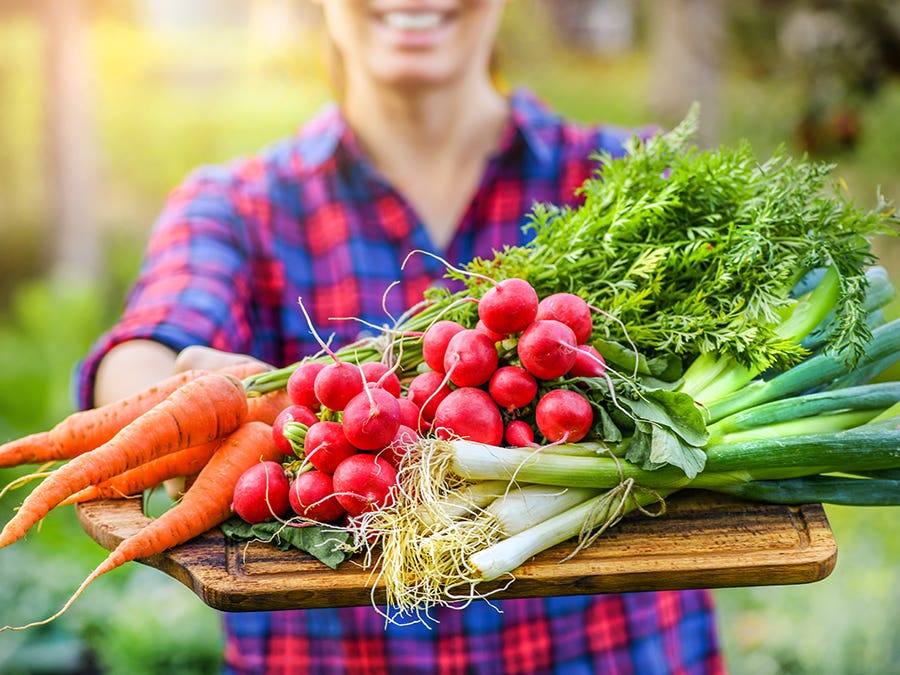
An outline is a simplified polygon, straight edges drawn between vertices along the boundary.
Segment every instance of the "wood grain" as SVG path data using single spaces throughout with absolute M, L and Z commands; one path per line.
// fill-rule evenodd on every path
M 817 504 L 793 506 L 754 503 L 698 491 L 683 491 L 667 499 L 667 513 L 657 519 L 631 513 L 589 548 L 568 561 L 561 562 L 572 550 L 574 544 L 564 543 L 532 558 L 515 572 L 516 581 L 494 597 L 524 597 L 655 590 L 809 583 L 820 580 L 832 572 L 838 551 L 823 508 Z M 263 543 L 239 544 L 228 542 L 217 528 L 164 554 L 140 560 L 182 582 L 212 608 L 228 611 L 268 610 L 363 605 L 384 599 L 378 588 L 371 589 L 370 572 L 349 561 L 335 571 L 298 551 L 283 552 Z M 109 500 L 78 505 L 77 510 L 82 527 L 96 542 L 109 549 L 147 523 L 139 500 Z

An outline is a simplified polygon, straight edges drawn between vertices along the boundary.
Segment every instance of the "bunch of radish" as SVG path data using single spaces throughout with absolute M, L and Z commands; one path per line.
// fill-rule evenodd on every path
M 410 383 L 408 395 L 420 405 L 425 422 L 441 437 L 459 436 L 492 445 L 533 446 L 538 432 L 547 443 L 578 442 L 588 434 L 593 423 L 593 410 L 587 398 L 575 390 L 555 386 L 559 378 L 602 377 L 605 372 L 604 360 L 597 350 L 588 344 L 593 328 L 591 309 L 583 299 L 571 293 L 558 293 L 540 299 L 532 286 L 522 279 L 511 278 L 495 284 L 478 302 L 478 323 L 473 329 L 449 320 L 438 321 L 427 330 L 423 338 L 423 358 L 431 371 L 419 375 Z
M 275 442 L 286 455 L 302 457 L 302 463 L 288 463 L 293 469 L 290 473 L 279 463 L 265 461 L 246 472 L 236 487 L 233 504 L 236 515 L 251 523 L 297 515 L 307 521 L 330 522 L 359 515 L 389 502 L 403 448 L 418 437 L 413 427 L 419 414 L 402 395 L 399 377 L 385 365 L 375 362 L 358 365 L 334 358 L 330 364 L 310 360 L 298 366 L 287 382 L 287 392 L 292 404 L 281 412 L 272 427 Z
M 547 443 L 576 443 L 588 435 L 594 422 L 592 405 L 582 393 L 558 385 L 561 378 L 605 376 L 604 358 L 588 343 L 593 329 L 591 309 L 581 297 L 562 292 L 539 299 L 533 287 L 522 279 L 513 278 L 498 282 L 478 301 L 478 323 L 472 328 L 448 319 L 434 321 L 422 335 L 422 371 L 404 383 L 391 368 L 377 361 L 359 365 L 340 359 L 320 340 L 331 362 L 305 361 L 292 372 L 286 386 L 291 403 L 272 425 L 276 442 L 286 455 L 300 455 L 303 469 L 291 480 L 278 463 L 265 463 L 250 470 L 235 490 L 234 511 L 248 522 L 284 517 L 292 512 L 308 520 L 326 522 L 356 516 L 389 503 L 403 451 L 425 433 L 442 438 L 460 437 L 492 445 L 535 446 L 538 435 Z M 299 438 L 293 431 L 303 429 Z

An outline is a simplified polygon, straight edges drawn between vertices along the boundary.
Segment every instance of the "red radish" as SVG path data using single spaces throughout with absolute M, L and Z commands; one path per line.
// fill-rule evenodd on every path
M 526 369 L 519 366 L 504 366 L 497 369 L 492 375 L 488 384 L 488 389 L 495 402 L 503 409 L 509 411 L 529 405 L 534 399 L 538 391 L 538 384 L 535 378 Z
M 334 494 L 332 475 L 315 470 L 311 470 L 301 474 L 291 483 L 289 493 L 289 502 L 294 513 L 303 517 L 320 522 L 331 522 L 340 518 L 346 512 Z
M 409 446 L 414 445 L 420 438 L 419 434 L 412 428 L 406 425 L 401 424 L 398 429 L 392 441 L 387 447 L 383 455 L 395 468 L 399 465 Z
M 357 366 L 351 363 L 341 361 L 317 333 L 301 298 L 298 302 L 307 322 L 310 332 L 322 348 L 331 358 L 333 362 L 320 369 L 315 375 L 313 382 L 313 389 L 317 400 L 326 408 L 336 411 L 342 411 L 347 402 L 363 389 L 364 378 Z
M 590 338 L 593 328 L 593 322 L 590 307 L 585 300 L 578 296 L 570 293 L 556 293 L 543 298 L 538 305 L 536 320 L 553 319 L 568 325 L 574 332 L 578 344 L 583 344 Z
M 409 397 L 401 397 L 397 399 L 400 407 L 400 424 L 415 429 L 419 429 L 421 425 L 420 423 L 420 408 Z
M 435 371 L 427 371 L 414 377 L 409 383 L 407 395 L 410 400 L 420 408 L 423 420 L 430 423 L 433 419 L 438 404 L 452 391 L 445 380 L 445 375 Z
M 475 326 L 475 330 L 485 333 L 492 341 L 496 343 L 504 340 L 509 336 L 502 334 L 498 333 L 487 328 L 482 320 L 479 320 Z
M 232 510 L 244 521 L 253 524 L 284 517 L 289 509 L 289 482 L 280 463 L 272 461 L 263 461 L 252 466 L 243 473 L 235 484 L 232 506 Z
M 606 372 L 605 363 L 604 359 L 597 349 L 590 345 L 584 344 L 580 344 L 577 348 L 576 360 L 567 375 L 573 377 L 603 377 Z
M 319 418 L 313 410 L 304 405 L 299 404 L 295 404 L 287 407 L 278 414 L 273 423 L 272 428 L 273 438 L 277 447 L 285 454 L 289 455 L 296 454 L 293 447 L 284 435 L 284 427 L 287 423 L 294 422 L 302 423 L 308 427 L 318 422 Z
M 319 409 L 320 403 L 314 392 L 314 382 L 317 374 L 327 364 L 317 361 L 303 361 L 289 377 L 286 387 L 290 399 L 296 404 L 306 406 L 314 411 Z
M 342 411 L 347 402 L 363 390 L 363 377 L 358 366 L 348 362 L 336 361 L 325 366 L 316 376 L 314 383 L 314 390 L 317 398 L 324 407 L 336 411 Z
M 535 420 L 539 430 L 548 441 L 574 443 L 583 439 L 590 430 L 593 420 L 593 412 L 590 404 L 584 396 L 569 390 L 555 389 L 542 396 L 537 405 L 535 413 Z
M 364 390 L 348 402 L 344 409 L 341 421 L 344 434 L 351 445 L 362 450 L 379 450 L 387 446 L 394 437 L 400 424 L 400 407 L 396 397 L 384 389 L 373 387 Z
M 396 482 L 396 471 L 387 460 L 376 455 L 361 453 L 346 459 L 338 465 L 333 474 L 333 487 L 337 499 L 350 516 L 355 516 L 392 503 L 392 489 Z
M 454 321 L 446 320 L 440 320 L 431 325 L 424 333 L 422 344 L 422 355 L 425 362 L 432 370 L 443 372 L 444 355 L 450 340 L 453 336 L 465 329 L 462 325 Z
M 534 432 L 529 424 L 521 420 L 513 420 L 507 426 L 505 432 L 505 438 L 507 445 L 515 447 L 530 447 L 535 445 L 534 440 Z
M 517 278 L 511 278 L 502 281 L 485 293 L 478 303 L 478 314 L 486 328 L 496 333 L 509 335 L 523 330 L 535 319 L 539 302 L 537 294 L 533 287 L 525 280 Z
M 399 377 L 385 364 L 378 362 L 369 362 L 361 365 L 360 369 L 366 381 L 374 385 L 387 391 L 397 398 L 401 395 L 401 383 Z
M 540 320 L 532 323 L 518 339 L 517 352 L 523 366 L 538 379 L 550 380 L 563 376 L 571 369 L 577 355 L 575 334 L 570 327 L 556 320 Z
M 449 438 L 453 435 L 491 445 L 498 445 L 502 442 L 504 429 L 500 410 L 488 393 L 481 389 L 470 387 L 465 387 L 453 391 L 443 400 L 437 408 L 432 426 L 441 438 Z
M 309 427 L 304 442 L 304 451 L 306 459 L 317 469 L 326 473 L 332 473 L 340 462 L 353 455 L 357 454 L 358 450 L 348 441 L 340 423 L 333 421 L 321 421 Z
M 452 337 L 449 342 L 444 357 L 443 370 L 448 376 L 451 382 L 459 387 L 474 387 L 486 383 L 498 366 L 499 358 L 495 344 L 485 333 L 472 329 L 465 329 Z

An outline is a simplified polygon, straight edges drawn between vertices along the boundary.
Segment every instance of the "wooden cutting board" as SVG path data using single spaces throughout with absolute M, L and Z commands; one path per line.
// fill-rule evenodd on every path
M 516 581 L 494 597 L 523 597 L 674 589 L 793 584 L 819 581 L 832 572 L 836 559 L 836 545 L 822 505 L 790 506 L 752 503 L 706 492 L 683 491 L 667 499 L 667 514 L 658 518 L 631 513 L 590 547 L 567 562 L 559 562 L 571 552 L 574 544 L 564 543 L 533 558 L 515 572 Z M 242 611 L 365 605 L 384 600 L 378 588 L 371 589 L 370 572 L 349 561 L 334 571 L 301 551 L 284 552 L 264 543 L 240 544 L 227 541 L 218 528 L 165 553 L 140 560 L 178 579 L 211 607 L 226 611 Z M 140 499 L 102 501 L 78 505 L 77 513 L 85 532 L 108 550 L 149 522 L 142 512 Z

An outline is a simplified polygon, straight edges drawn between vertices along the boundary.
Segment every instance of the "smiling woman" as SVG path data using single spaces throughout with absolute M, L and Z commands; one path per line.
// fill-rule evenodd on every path
M 505 2 L 500 0 L 337 0 L 318 3 L 342 72 L 338 105 L 328 105 L 297 132 L 251 157 L 197 171 L 172 193 L 151 235 L 144 262 L 120 321 L 99 340 L 78 371 L 82 406 L 105 402 L 106 392 L 139 389 L 177 369 L 193 367 L 186 348 L 200 343 L 218 351 L 223 364 L 243 353 L 276 366 L 286 366 L 319 349 L 296 305 L 301 296 L 311 324 L 334 331 L 333 348 L 354 340 L 357 329 L 353 322 L 328 323 L 328 316 L 354 316 L 369 324 L 382 324 L 385 310 L 397 316 L 421 299 L 425 289 L 443 277 L 446 267 L 433 256 L 407 257 L 412 250 L 428 251 L 458 266 L 507 245 L 522 245 L 531 234 L 523 228 L 533 202 L 576 205 L 576 188 L 598 168 L 590 155 L 597 150 L 620 156 L 633 131 L 604 125 L 580 125 L 555 113 L 528 91 L 500 92 L 494 85 L 490 61 Z M 562 672 L 719 673 L 722 669 L 709 595 L 703 591 L 539 598 L 470 603 L 463 609 L 435 608 L 432 625 L 387 625 L 371 606 L 282 612 L 225 614 L 228 672 L 471 673 Z

